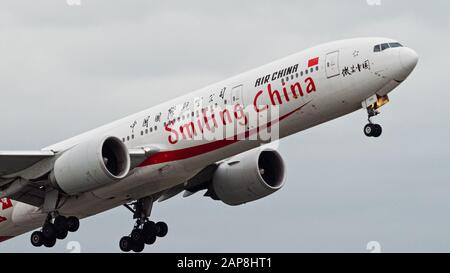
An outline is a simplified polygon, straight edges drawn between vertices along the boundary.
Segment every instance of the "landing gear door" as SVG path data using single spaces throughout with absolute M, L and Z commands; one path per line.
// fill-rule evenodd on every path
M 335 52 L 328 53 L 326 57 L 326 70 L 327 78 L 331 78 L 339 75 L 340 74 L 339 63 L 339 51 L 335 51 Z

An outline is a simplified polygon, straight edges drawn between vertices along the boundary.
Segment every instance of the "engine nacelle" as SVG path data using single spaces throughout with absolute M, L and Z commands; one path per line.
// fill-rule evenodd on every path
M 273 193 L 280 189 L 284 185 L 285 175 L 285 167 L 283 159 L 277 151 L 267 148 L 255 149 L 238 155 L 233 157 L 219 165 L 213 176 L 212 185 L 212 190 L 219 199 L 225 203 L 233 206 L 257 200 Z
M 130 157 L 127 148 L 121 140 L 115 137 L 107 136 L 93 139 L 81 143 L 64 152 L 55 162 L 53 171 L 50 176 L 52 183 L 66 193 L 72 195 L 93 190 L 100 187 L 113 183 L 123 178 L 128 174 L 130 167 Z

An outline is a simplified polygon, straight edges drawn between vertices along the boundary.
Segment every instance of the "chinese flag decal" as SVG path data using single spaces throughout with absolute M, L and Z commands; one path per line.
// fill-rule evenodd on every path
M 319 61 L 319 57 L 315 57 L 317 58 L 310 59 L 308 62 L 308 68 L 313 66 L 318 65 Z

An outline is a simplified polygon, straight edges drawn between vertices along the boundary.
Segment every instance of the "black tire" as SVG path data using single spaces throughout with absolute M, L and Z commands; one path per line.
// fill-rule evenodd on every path
M 144 237 L 144 243 L 148 245 L 154 244 L 157 238 L 156 234 L 152 233 L 153 234 L 145 234 Z
M 145 247 L 145 246 L 144 242 L 133 242 L 132 249 L 134 252 L 139 253 L 143 251 Z
M 36 247 L 40 247 L 44 244 L 45 238 L 42 232 L 40 231 L 36 231 L 32 233 L 30 239 L 32 245 Z
M 153 221 L 149 221 L 145 223 L 143 227 L 143 231 L 145 235 L 157 234 L 156 233 L 156 225 Z
M 53 247 L 56 243 L 56 237 L 46 238 L 48 237 L 46 237 L 43 244 L 44 244 L 44 246 L 49 248 Z
M 124 252 L 128 252 L 132 250 L 132 241 L 130 237 L 129 236 L 125 236 L 120 239 L 119 244 L 120 249 Z
M 382 127 L 378 124 L 374 124 L 374 128 L 375 128 L 374 132 L 373 137 L 377 137 L 376 138 L 381 136 L 382 132 Z
M 367 124 L 366 126 L 365 124 L 364 130 L 364 134 L 368 137 L 372 137 L 374 133 L 375 129 L 373 125 L 374 124 Z
M 156 234 L 156 226 L 154 222 L 150 221 L 149 221 L 145 223 L 143 227 L 144 237 L 144 242 L 149 245 L 154 243 L 155 242 L 157 237 Z
M 133 229 L 130 236 L 133 243 L 133 244 L 137 244 L 145 242 L 144 241 L 144 232 L 140 229 Z
M 159 237 L 165 237 L 167 235 L 168 231 L 168 227 L 166 223 L 164 222 L 157 222 L 156 225 L 156 235 Z
M 79 228 L 80 225 L 79 220 L 77 217 L 71 216 L 67 218 L 67 228 L 69 232 L 76 232 Z
M 42 234 L 43 232 L 44 237 L 49 238 L 56 238 L 56 230 L 53 224 L 51 223 L 45 223 L 42 229 Z
M 68 230 L 66 229 L 64 230 L 57 230 L 56 233 L 56 238 L 62 240 L 66 238 L 68 234 Z
M 57 233 L 68 230 L 67 218 L 64 216 L 60 215 L 56 217 L 54 221 L 54 225 L 56 229 Z

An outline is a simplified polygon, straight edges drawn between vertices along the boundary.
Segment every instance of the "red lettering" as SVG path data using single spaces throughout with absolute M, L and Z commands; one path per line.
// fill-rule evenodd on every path
M 238 122 L 242 125 L 246 125 L 248 122 L 248 118 L 245 114 L 244 109 L 240 104 L 236 104 L 234 107 L 234 115 L 237 120 L 239 120 L 244 119 L 244 123 L 240 122 Z
M 282 83 L 284 96 L 287 102 L 291 101 L 290 100 L 289 96 L 287 92 L 287 90 L 285 86 L 285 83 L 284 82 Z M 296 97 L 296 95 L 293 96 Z
M 170 136 L 169 134 L 168 140 L 170 144 L 176 144 L 179 140 L 179 136 L 176 130 L 173 130 L 170 126 L 169 128 L 169 123 L 165 128 L 166 131 L 172 134 Z
M 258 108 L 258 100 L 261 95 L 262 95 L 263 91 L 261 90 L 255 95 L 254 99 L 253 104 L 255 111 L 259 113 L 260 112 L 264 111 L 268 109 L 268 105 L 266 103 L 265 107 L 261 108 Z
M 205 127 L 210 131 L 211 131 L 211 129 L 209 125 L 209 120 L 207 116 L 206 115 L 206 110 L 202 110 L 202 114 L 204 122 Z
M 226 125 L 230 123 L 232 122 L 231 116 L 228 110 L 227 109 L 223 109 L 225 110 L 219 112 L 220 117 L 222 121 L 223 125 Z M 228 121 L 228 123 L 227 122 L 225 118 L 225 116 L 227 117 Z
M 272 105 L 277 105 L 277 104 L 274 97 L 276 97 L 278 104 L 282 104 L 282 102 L 281 97 L 279 93 L 276 89 L 272 91 L 272 88 L 270 83 L 268 86 L 268 91 L 271 101 Z
M 310 77 L 309 77 L 305 79 L 305 83 L 307 84 L 307 92 L 308 94 L 312 92 L 315 92 L 316 90 L 315 84 L 312 78 Z
M 301 87 L 300 83 L 296 82 L 295 84 L 291 85 L 291 90 L 294 95 L 295 98 L 297 98 L 297 95 L 296 90 L 297 90 L 302 98 L 304 95 L 303 91 Z
M 191 138 L 193 138 L 194 134 L 195 136 L 197 135 L 193 121 L 189 123 L 185 124 L 181 126 L 180 127 L 180 132 L 181 132 L 184 139 Z M 186 131 L 188 136 L 186 137 L 185 131 Z

